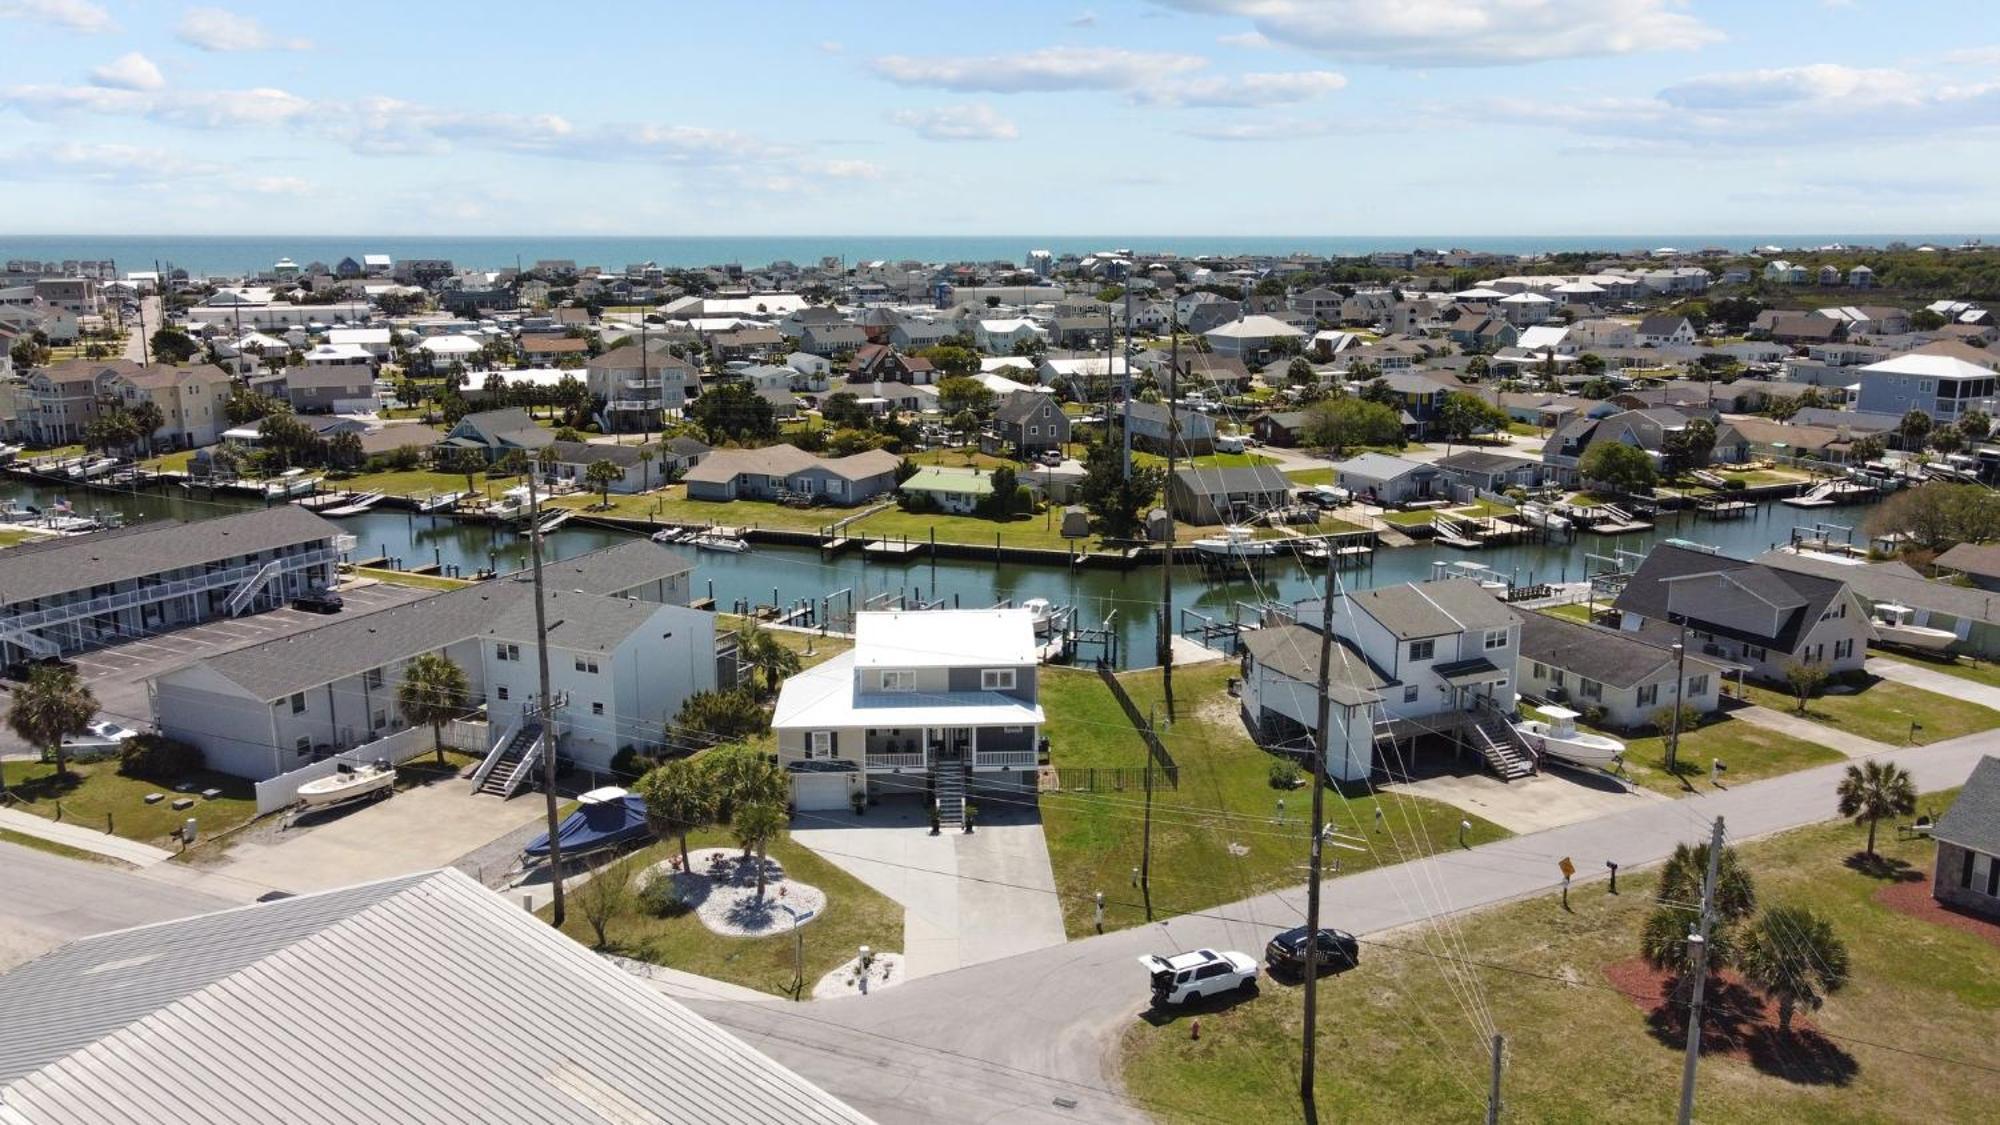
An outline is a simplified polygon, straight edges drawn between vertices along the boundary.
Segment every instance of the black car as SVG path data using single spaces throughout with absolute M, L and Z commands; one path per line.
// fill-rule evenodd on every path
M 1322 971 L 1344 971 L 1357 966 L 1359 958 L 1358 942 L 1353 935 L 1335 929 L 1323 928 L 1318 931 L 1318 957 Z M 1266 947 L 1267 962 L 1271 967 L 1296 973 L 1304 971 L 1308 928 L 1300 926 L 1282 932 L 1273 937 Z
M 305 594 L 292 600 L 292 606 L 299 610 L 323 614 L 332 614 L 339 613 L 345 604 L 339 593 L 329 590 Z

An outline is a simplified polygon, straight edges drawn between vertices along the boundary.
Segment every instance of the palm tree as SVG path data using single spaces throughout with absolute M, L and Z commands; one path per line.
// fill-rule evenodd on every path
M 745 850 L 746 859 L 753 849 L 756 853 L 757 895 L 760 900 L 765 893 L 768 843 L 787 827 L 788 819 L 784 806 L 775 801 L 758 801 L 739 808 L 732 822 L 733 833 L 737 841 Z
M 84 733 L 98 710 L 98 703 L 91 691 L 83 685 L 74 669 L 59 666 L 41 665 L 35 667 L 27 683 L 15 691 L 6 718 L 9 726 L 23 741 L 52 754 L 58 779 L 68 775 L 67 752 L 62 741 L 64 737 Z
M 600 459 L 589 464 L 585 470 L 586 481 L 600 492 L 602 506 L 609 508 L 609 491 L 611 486 L 622 479 L 623 473 L 616 464 L 607 459 Z
M 1654 968 L 1686 977 L 1692 971 L 1694 959 L 1687 940 L 1689 928 L 1697 916 L 1707 872 L 1709 848 L 1706 843 L 1696 845 L 1679 844 L 1662 870 L 1656 894 L 1656 906 L 1641 932 L 1640 953 Z M 1719 856 L 1713 901 L 1717 919 L 1710 932 L 1708 966 L 1711 973 L 1730 963 L 1735 953 L 1734 927 L 1756 911 L 1755 883 L 1733 848 L 1725 847 Z
M 152 456 L 154 436 L 167 422 L 163 411 L 158 405 L 149 399 L 141 399 L 128 412 L 148 457 Z
M 740 658 L 764 675 L 767 691 L 775 692 L 783 679 L 796 674 L 801 670 L 802 664 L 798 654 L 779 640 L 776 635 L 763 628 L 753 621 L 747 621 L 738 629 L 737 638 Z
M 1751 932 L 1739 962 L 1745 978 L 1778 1004 L 1780 1033 L 1790 1035 L 1793 1012 L 1802 1007 L 1809 1011 L 1820 1009 L 1825 996 L 1841 989 L 1847 983 L 1850 969 L 1848 951 L 1827 920 L 1807 907 L 1774 907 L 1764 912 Z
M 716 815 L 721 819 L 733 820 L 736 811 L 753 804 L 769 802 L 782 805 L 790 794 L 789 776 L 766 755 L 748 746 L 740 745 L 717 747 L 700 758 L 701 767 L 711 780 L 716 801 Z
M 645 802 L 648 824 L 660 838 L 674 837 L 678 840 L 683 871 L 691 870 L 687 847 L 687 833 L 712 821 L 716 808 L 716 788 L 713 778 L 689 759 L 678 759 L 652 769 L 640 778 L 633 789 Z
M 1869 760 L 1858 766 L 1850 764 L 1838 788 L 1838 813 L 1858 823 L 1866 823 L 1868 830 L 1866 855 L 1874 857 L 1877 822 L 1882 818 L 1911 814 L 1916 808 L 1916 792 L 1910 773 L 1893 763 Z
M 414 658 L 405 666 L 397 694 L 398 708 L 409 722 L 431 726 L 438 763 L 444 764 L 443 724 L 465 712 L 468 702 L 468 683 L 465 674 L 452 660 L 440 653 L 424 653 Z
M 650 490 L 650 464 L 656 459 L 656 455 L 651 447 L 642 447 L 639 451 L 637 456 L 642 466 L 642 491 Z

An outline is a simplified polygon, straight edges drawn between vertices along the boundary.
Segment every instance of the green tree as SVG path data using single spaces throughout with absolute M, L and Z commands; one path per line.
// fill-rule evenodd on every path
M 356 469 L 361 465 L 366 455 L 360 435 L 352 432 L 342 432 L 329 437 L 324 443 L 329 466 L 342 469 Z
M 650 770 L 637 781 L 633 790 L 645 802 L 648 825 L 660 839 L 674 839 L 678 842 L 683 870 L 691 870 L 687 845 L 687 834 L 712 822 L 717 805 L 715 780 L 693 760 L 684 758 L 668 762 Z
M 1823 1005 L 1825 997 L 1844 988 L 1850 977 L 1850 960 L 1847 948 L 1826 919 L 1809 908 L 1780 906 L 1767 909 L 1748 933 L 1738 961 L 1745 979 L 1778 1004 L 1780 1034 L 1790 1036 L 1793 1013 L 1800 1008 L 1814 1012 Z
M 1129 480 L 1123 473 L 1121 450 L 1108 440 L 1092 442 L 1087 447 L 1084 464 L 1086 475 L 1079 487 L 1079 500 L 1097 522 L 1101 535 L 1110 538 L 1130 538 L 1138 531 L 1144 508 L 1153 503 L 1165 482 L 1165 470 L 1134 465 Z
M 1870 434 L 1854 438 L 1849 448 L 1848 461 L 1855 463 L 1863 463 L 1881 458 L 1886 449 L 1886 442 L 1878 435 Z
M 732 832 L 739 845 L 743 847 L 746 859 L 754 850 L 756 856 L 757 896 L 761 901 L 766 889 L 769 844 L 786 829 L 788 820 L 784 805 L 781 801 L 759 800 L 740 806 L 731 821 Z
M 949 415 L 968 410 L 982 417 L 992 412 L 998 399 L 992 390 L 976 379 L 962 376 L 951 376 L 941 380 L 937 386 L 940 410 Z
M 1928 436 L 1928 443 L 1931 448 L 1941 454 L 1950 454 L 1958 452 L 1963 448 L 1965 443 L 1961 432 L 1956 425 L 1948 423 L 1934 427 Z
M 1910 323 L 1913 330 L 1924 332 L 1934 331 L 1945 326 L 1947 322 L 1943 315 L 1931 309 L 1923 308 L 1912 314 L 1910 318 Z
M 63 743 L 64 737 L 83 734 L 98 711 L 98 701 L 73 668 L 51 665 L 35 665 L 27 683 L 15 690 L 6 717 L 9 728 L 28 745 L 38 748 L 53 759 L 58 779 L 68 777 L 67 750 Z
M 1985 441 L 1992 432 L 1992 419 L 1988 414 L 1975 408 L 1967 410 L 1959 417 L 1956 426 L 1961 436 L 1971 442 Z
M 438 764 L 444 763 L 443 726 L 467 711 L 469 702 L 469 689 L 466 675 L 456 663 L 441 653 L 422 653 L 406 663 L 397 691 L 397 707 L 406 721 L 431 727 Z
M 653 447 L 647 446 L 639 450 L 637 457 L 642 466 L 642 490 L 650 490 L 650 466 L 658 457 Z
M 1620 493 L 1633 494 L 1650 490 L 1657 478 L 1657 473 L 1650 457 L 1642 449 L 1614 441 L 1601 441 L 1588 447 L 1578 463 L 1578 473 L 1585 479 Z
M 1453 440 L 1464 441 L 1476 433 L 1504 430 L 1509 419 L 1505 411 L 1471 394 L 1455 391 L 1446 394 L 1436 419 L 1437 425 Z
M 790 776 L 766 754 L 751 747 L 738 744 L 717 747 L 697 760 L 709 777 L 716 802 L 716 815 L 721 820 L 733 820 L 738 810 L 756 803 L 785 804 L 790 792 Z
M 623 472 L 615 463 L 607 459 L 601 459 L 591 463 L 586 467 L 585 476 L 587 483 L 600 492 L 601 502 L 605 507 L 609 507 L 609 491 L 612 486 L 622 480 Z
M 1336 457 L 1344 456 L 1349 449 L 1358 446 L 1389 445 L 1400 447 L 1404 441 L 1403 425 L 1398 411 L 1380 403 L 1360 398 L 1342 397 L 1315 402 L 1307 410 L 1300 437 L 1307 446 L 1327 451 Z
M 1896 430 L 1903 440 L 1904 449 L 1915 451 L 1923 448 L 1925 441 L 1933 427 L 1933 421 L 1929 414 L 1920 409 L 1912 408 L 1903 417 Z
M 165 415 L 161 408 L 150 399 L 140 399 L 127 412 L 137 436 L 144 446 L 148 457 L 152 454 L 155 435 L 166 423 Z
M 156 362 L 168 364 L 184 364 L 201 354 L 201 345 L 180 328 L 168 326 L 155 330 L 150 339 L 151 358 Z
M 1824 665 L 1813 661 L 1802 661 L 1794 659 L 1786 662 L 1782 670 L 1785 680 L 1797 699 L 1797 712 L 1804 715 L 1809 700 L 1827 680 L 1828 674 Z
M 1021 488 L 1016 470 L 1010 466 L 1002 465 L 993 470 L 990 479 L 992 492 L 985 504 L 985 514 L 989 519 L 1004 520 L 1012 516 L 1017 509 Z
M 750 620 L 746 620 L 736 631 L 739 659 L 764 676 L 766 693 L 775 693 L 784 679 L 797 674 L 803 665 L 797 652 L 783 643 L 775 633 Z
M 1693 953 L 1687 940 L 1690 925 L 1696 918 L 1708 867 L 1709 845 L 1678 845 L 1661 871 L 1655 894 L 1655 906 L 1641 932 L 1641 954 L 1655 969 L 1686 976 L 1693 970 Z M 1735 850 L 1725 846 L 1718 858 L 1714 898 L 1715 924 L 1711 928 L 1708 967 L 1711 974 L 1731 964 L 1736 950 L 1734 938 L 1736 927 L 1755 912 L 1757 903 L 1754 881 Z
M 955 345 L 940 345 L 920 350 L 916 355 L 929 361 L 942 377 L 955 376 L 970 376 L 978 373 L 981 366 L 981 355 L 972 348 Z
M 1293 357 L 1286 366 L 1286 376 L 1288 385 L 1296 387 L 1317 384 L 1319 380 L 1318 374 L 1306 357 Z
M 1877 825 L 1880 819 L 1908 815 L 1915 811 L 1917 800 L 1915 785 L 1908 771 L 1893 763 L 1870 759 L 1858 765 L 1849 764 L 1837 790 L 1839 815 L 1867 826 L 1868 833 L 1865 854 L 1874 857 Z
M 869 424 L 870 414 L 859 402 L 859 396 L 849 391 L 840 391 L 830 395 L 821 403 L 820 414 L 829 426 L 840 428 L 864 428 Z
M 748 691 L 740 689 L 714 690 L 695 692 L 684 701 L 667 730 L 668 741 L 686 749 L 695 750 L 741 738 L 762 734 L 769 729 L 769 718 L 756 698 Z
M 706 439 L 712 443 L 727 440 L 743 441 L 772 438 L 777 432 L 774 408 L 748 384 L 740 381 L 720 383 L 703 392 L 686 409 L 688 419 L 701 429 Z
M 1668 431 L 1662 438 L 1662 469 L 1670 477 L 1706 466 L 1711 459 L 1716 441 L 1716 431 L 1713 423 L 1704 418 L 1693 418 L 1680 429 Z
M 1594 378 L 1601 375 L 1606 367 L 1606 362 L 1601 356 L 1591 352 L 1586 352 L 1578 357 L 1577 366 L 1580 373 Z
M 1870 535 L 1904 534 L 1925 550 L 1940 551 L 1958 542 L 1978 542 L 1992 537 L 2000 522 L 2000 494 L 1980 485 L 1932 481 L 1916 488 L 1903 489 L 1873 508 L 1864 522 Z

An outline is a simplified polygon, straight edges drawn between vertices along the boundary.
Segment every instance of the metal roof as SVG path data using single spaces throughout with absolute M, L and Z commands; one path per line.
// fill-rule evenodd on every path
M 0 1001 L 10 1015 L 0 1033 L 1 1123 L 53 1123 L 317 1121 L 860 1122 L 866 1119 L 780 1065 L 456 871 L 450 869 L 84 939 L 0 978 Z
M 286 504 L 255 511 L 197 521 L 145 524 L 118 530 L 17 545 L 0 554 L 0 605 L 8 605 L 156 575 L 172 570 L 200 566 L 250 554 L 331 539 L 339 533 L 336 525 L 300 507 Z

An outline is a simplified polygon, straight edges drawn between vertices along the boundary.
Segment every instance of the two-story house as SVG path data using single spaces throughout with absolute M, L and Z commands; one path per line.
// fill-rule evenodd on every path
M 1060 402 L 1053 394 L 1025 390 L 1011 393 L 995 410 L 991 424 L 994 437 L 1001 447 L 1010 448 L 1024 458 L 1049 449 L 1060 449 L 1070 440 L 1071 423 Z
M 230 392 L 229 373 L 211 364 L 176 366 L 158 365 L 114 373 L 106 382 L 106 390 L 129 409 L 144 400 L 158 406 L 164 423 L 151 437 L 155 449 L 197 448 L 214 444 L 227 424 L 223 409 Z
M 1705 551 L 1663 543 L 1656 545 L 1613 602 L 1622 629 L 1649 632 L 1673 643 L 1684 631 L 1689 651 L 1744 666 L 1752 678 L 1782 683 L 1787 665 L 1793 662 L 1821 664 L 1831 674 L 1861 670 L 1873 631 L 1866 607 L 1845 582 L 1831 577 L 1791 571 Z
M 1044 713 L 1038 701 L 1038 652 L 1031 611 L 1020 609 L 871 612 L 857 613 L 853 649 L 784 682 L 773 718 L 780 764 L 792 774 L 794 804 L 799 811 L 845 808 L 856 795 L 913 794 L 937 799 L 947 819 L 956 819 L 958 793 L 1032 801 Z
M 609 431 L 620 432 L 638 429 L 658 429 L 662 412 L 683 410 L 690 388 L 698 386 L 698 373 L 691 365 L 660 347 L 648 347 L 627 343 L 590 359 L 584 364 L 587 385 L 592 395 L 604 403 L 604 422 Z

